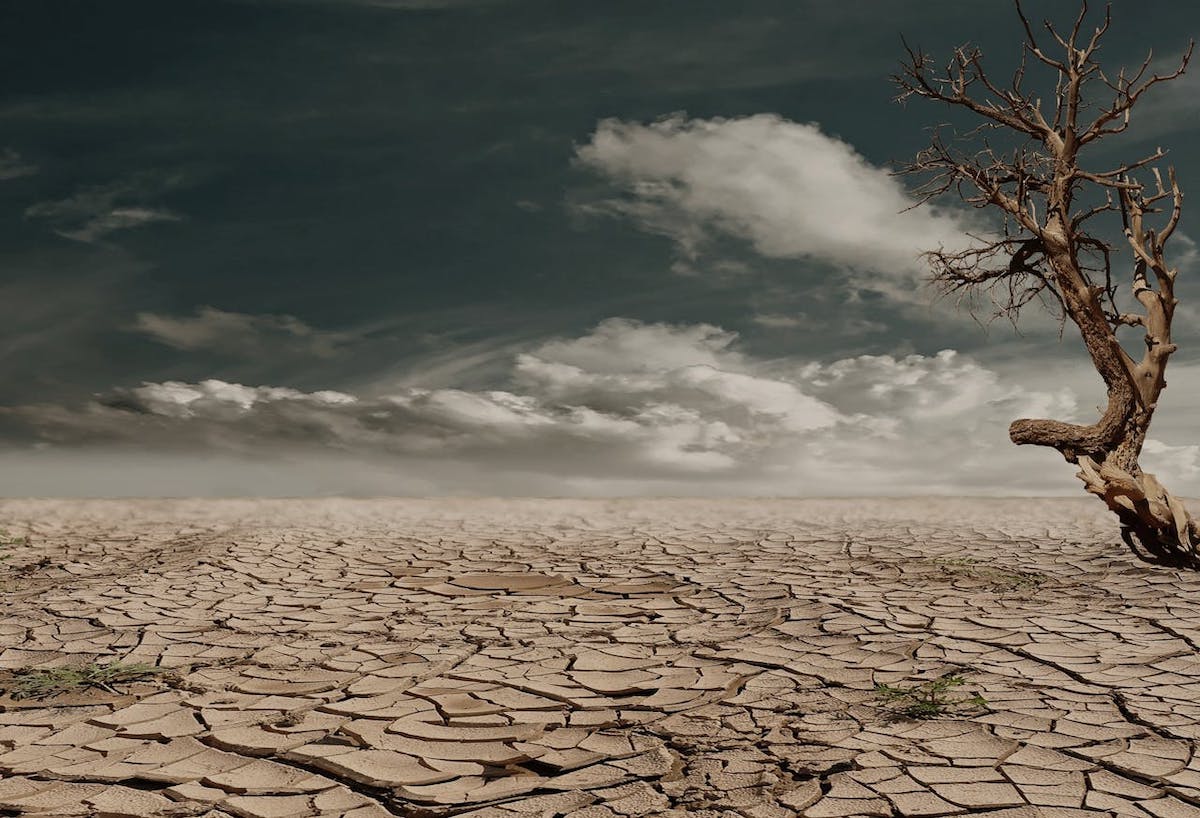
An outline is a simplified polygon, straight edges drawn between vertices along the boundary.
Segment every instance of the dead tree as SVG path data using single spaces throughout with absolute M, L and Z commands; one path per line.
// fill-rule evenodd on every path
M 1170 72 L 1155 73 L 1152 54 L 1135 70 L 1106 73 L 1096 56 L 1111 23 L 1111 6 L 1097 25 L 1085 31 L 1090 11 L 1085 0 L 1069 32 L 1048 22 L 1039 36 L 1017 0 L 1016 8 L 1025 36 L 1020 64 L 1008 83 L 996 83 L 985 69 L 979 48 L 957 47 L 944 69 L 905 42 L 908 56 L 896 78 L 900 102 L 915 97 L 941 102 L 973 121 L 971 129 L 935 128 L 930 144 L 899 172 L 916 177 L 920 205 L 948 193 L 997 217 L 993 229 L 955 248 L 926 253 L 934 280 L 946 291 L 973 296 L 986 291 L 999 314 L 1014 320 L 1023 307 L 1038 301 L 1075 325 L 1107 392 L 1107 406 L 1096 423 L 1081 425 L 1048 419 L 1018 419 L 1009 426 L 1013 443 L 1053 447 L 1078 468 L 1087 491 L 1103 499 L 1124 527 L 1157 561 L 1200 563 L 1200 527 L 1182 503 L 1139 466 L 1139 456 L 1162 389 L 1167 362 L 1176 347 L 1171 338 L 1176 270 L 1167 259 L 1167 245 L 1180 223 L 1183 196 L 1173 168 L 1161 169 L 1163 149 L 1115 166 L 1087 165 L 1097 143 L 1127 131 L 1133 109 L 1153 87 L 1182 76 L 1193 52 L 1191 43 Z M 1123 328 L 1137 328 L 1144 336 L 1145 352 L 1132 356 L 1117 338 Z M 1035 89 L 1025 69 L 1044 80 Z M 1125 294 L 1117 283 L 1122 275 L 1131 287 Z M 1131 252 L 1122 263 L 1123 246 Z

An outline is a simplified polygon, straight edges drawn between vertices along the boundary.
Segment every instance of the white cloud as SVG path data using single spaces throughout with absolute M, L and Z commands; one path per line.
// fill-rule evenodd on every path
M 1156 439 L 1148 438 L 1145 442 L 1143 451 L 1142 464 L 1145 470 L 1155 474 L 1161 478 L 1165 476 L 1189 482 L 1194 486 L 1200 476 L 1200 445 L 1170 445 Z M 1172 484 L 1168 478 L 1167 485 L 1170 489 Z
M 298 400 L 317 406 L 334 406 L 354 404 L 357 400 L 352 396 L 333 391 L 305 393 L 293 389 L 277 387 L 251 387 L 214 380 L 207 380 L 195 385 L 176 382 L 149 384 L 131 390 L 130 394 L 143 411 L 168 417 L 189 418 L 206 415 L 213 407 L 229 405 L 246 412 L 258 405 L 274 402 Z
M 112 233 L 155 223 L 180 221 L 182 217 L 166 209 L 144 205 L 144 200 L 180 182 L 177 178 L 158 178 L 152 174 L 143 174 L 109 185 L 87 187 L 64 199 L 36 203 L 25 210 L 25 217 L 45 221 L 59 236 L 88 244 L 96 243 Z
M 739 118 L 688 119 L 678 114 L 649 124 L 603 119 L 589 142 L 577 149 L 578 161 L 618 183 L 626 195 L 582 207 L 627 216 L 648 230 L 673 237 L 686 256 L 695 256 L 714 234 L 725 234 L 748 240 L 758 252 L 770 258 L 811 258 L 853 271 L 855 285 L 911 300 L 913 283 L 925 276 L 927 268 L 918 256 L 926 250 L 965 245 L 965 233 L 972 225 L 964 214 L 927 206 L 907 211 L 914 202 L 887 169 L 872 165 L 846 142 L 823 133 L 816 123 L 794 123 L 771 113 Z
M 864 356 L 805 367 L 803 374 L 812 394 L 856 414 L 846 433 L 815 445 L 833 465 L 834 482 L 860 487 L 858 493 L 893 493 L 1008 494 L 1069 493 L 1073 490 L 1072 470 L 1055 451 L 1013 446 L 1007 438 L 1008 424 L 1017 417 L 1052 417 L 1065 420 L 1079 419 L 1079 411 L 1074 393 L 1067 389 L 1030 390 L 1019 383 L 1007 382 L 994 371 L 949 349 L 932 356 Z
M 77 228 L 58 230 L 59 235 L 70 239 L 87 243 L 93 243 L 113 232 L 143 226 L 149 223 L 179 221 L 180 217 L 168 211 L 137 207 L 139 208 L 115 208 L 90 218 Z
M 1052 451 L 1014 446 L 1007 439 L 1007 424 L 1018 416 L 1087 417 L 1072 391 L 1057 386 L 1029 389 L 950 349 L 934 356 L 862 356 L 827 362 L 765 362 L 738 350 L 736 335 L 711 325 L 670 326 L 610 318 L 582 337 L 552 341 L 516 356 L 510 388 L 489 390 L 405 387 L 380 396 L 233 384 L 220 381 L 152 383 L 115 393 L 81 408 L 30 406 L 0 411 L 0 424 L 21 440 L 32 426 L 49 454 L 101 452 L 147 455 L 174 453 L 183 458 L 242 457 L 259 464 L 301 460 L 359 462 L 373 475 L 395 474 L 393 484 L 381 477 L 376 492 L 462 493 L 517 494 L 628 493 L 767 495 L 987 494 L 1074 493 L 1073 467 Z M 1200 480 L 1195 449 L 1149 445 L 1166 483 L 1182 493 Z M 361 481 L 345 482 L 348 466 L 331 469 L 317 493 L 362 489 Z
M 772 312 L 762 312 L 751 315 L 751 322 L 768 330 L 777 331 L 824 328 L 828 330 L 830 323 L 830 316 L 817 317 L 805 312 L 786 313 Z M 843 339 L 886 332 L 888 328 L 886 324 L 861 317 L 838 314 L 834 320 L 837 332 Z
M 295 353 L 327 358 L 335 354 L 339 346 L 353 338 L 351 334 L 317 330 L 295 317 L 288 315 L 256 315 L 225 311 L 208 306 L 198 309 L 195 316 L 171 316 L 145 312 L 139 313 L 131 329 L 145 334 L 163 344 L 181 350 L 207 350 L 250 358 L 270 353 L 274 355 Z
M 614 317 L 602 322 L 589 334 L 580 338 L 547 342 L 538 349 L 537 356 L 545 360 L 579 367 L 599 373 L 620 373 L 632 371 L 661 372 L 694 365 L 716 366 L 725 363 L 743 366 L 743 356 L 731 348 L 738 335 L 709 324 L 688 325 L 650 324 Z

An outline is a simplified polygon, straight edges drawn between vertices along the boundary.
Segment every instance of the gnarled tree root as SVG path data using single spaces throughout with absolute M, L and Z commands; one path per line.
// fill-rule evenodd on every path
M 1139 558 L 1146 559 L 1134 545 L 1134 539 L 1158 563 L 1200 567 L 1200 526 L 1191 516 L 1183 503 L 1168 492 L 1151 473 L 1140 472 L 1134 475 L 1108 463 L 1098 465 L 1089 456 L 1079 456 L 1077 460 L 1080 470 L 1077 475 L 1084 483 L 1087 491 L 1100 497 L 1122 522 L 1124 540 Z

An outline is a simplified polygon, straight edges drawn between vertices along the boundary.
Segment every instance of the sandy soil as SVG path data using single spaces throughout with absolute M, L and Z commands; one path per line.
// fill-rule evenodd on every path
M 706 816 L 1075 815 L 1200 816 L 1200 654 L 1200 574 L 1147 566 L 1129 556 L 1099 502 L 1063 500 L 619 501 L 408 500 L 248 501 L 0 501 L 2 527 L 32 539 L 0 564 L 0 686 L 11 689 L 18 670 L 101 661 L 148 662 L 173 671 L 154 680 L 40 700 L 0 698 L 0 814 L 276 816 Z M 933 695 L 931 720 L 905 717 L 917 694 L 885 696 L 875 686 L 928 691 L 936 679 L 960 681 Z

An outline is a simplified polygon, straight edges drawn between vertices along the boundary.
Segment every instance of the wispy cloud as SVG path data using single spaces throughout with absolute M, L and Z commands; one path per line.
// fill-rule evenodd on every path
M 291 315 L 259 315 L 230 312 L 207 306 L 199 308 L 194 316 L 173 316 L 147 312 L 138 313 L 132 329 L 172 348 L 189 351 L 204 350 L 252 358 L 265 354 L 298 353 L 324 358 L 332 357 L 342 345 L 354 339 L 356 334 L 318 330 Z
M 577 205 L 582 209 L 625 216 L 644 229 L 672 237 L 685 257 L 696 257 L 720 234 L 747 240 L 763 257 L 811 259 L 846 269 L 857 287 L 880 291 L 899 300 L 909 300 L 928 269 L 919 257 L 925 250 L 963 245 L 973 224 L 965 214 L 931 207 L 909 210 L 914 201 L 887 169 L 869 164 L 850 144 L 823 133 L 818 125 L 792 122 L 770 113 L 735 119 L 688 119 L 679 114 L 648 124 L 603 120 L 588 143 L 577 149 L 578 162 L 608 177 L 620 187 L 623 195 Z
M 38 167 L 34 164 L 27 161 L 16 151 L 8 147 L 0 151 L 0 181 L 8 180 L 32 175 L 38 172 Z
M 802 314 L 760 313 L 752 316 L 752 320 L 755 324 L 772 329 L 792 329 L 804 326 L 806 317 Z
M 1012 447 L 1006 436 L 1007 423 L 1017 416 L 1077 417 L 1077 399 L 1065 388 L 1026 389 L 973 360 L 949 350 L 934 356 L 862 356 L 821 363 L 762 361 L 741 351 L 736 334 L 711 325 L 668 325 L 609 318 L 586 335 L 547 342 L 515 357 L 510 388 L 486 390 L 406 387 L 378 396 L 207 381 L 150 383 L 112 393 L 83 407 L 29 406 L 5 409 L 1 418 L 17 440 L 30 432 L 57 452 L 89 450 L 189 453 L 206 457 L 219 453 L 261 459 L 340 456 L 391 466 L 401 486 L 413 474 L 432 481 L 429 490 L 495 493 L 619 493 L 635 489 L 673 493 L 777 494 L 1070 493 L 1071 469 L 1052 452 Z M 1186 478 L 1188 453 L 1170 450 L 1162 460 Z
M 769 312 L 754 314 L 751 318 L 752 323 L 770 330 L 795 330 L 808 327 L 823 327 L 828 325 L 828 318 L 817 318 L 803 312 L 788 313 Z M 886 324 L 854 316 L 838 317 L 836 322 L 839 333 L 842 337 L 850 338 L 872 334 L 886 332 L 888 328 Z
M 146 174 L 107 185 L 86 187 L 63 199 L 41 202 L 25 209 L 25 217 L 43 221 L 62 237 L 85 243 L 96 243 L 112 233 L 154 223 L 179 221 L 182 217 L 166 209 L 146 204 L 148 200 L 176 184 L 179 180 L 172 178 L 160 178 Z

